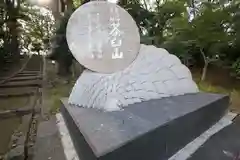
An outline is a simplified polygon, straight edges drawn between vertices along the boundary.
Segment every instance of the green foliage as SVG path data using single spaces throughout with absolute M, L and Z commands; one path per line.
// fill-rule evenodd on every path
M 52 14 L 49 10 L 35 6 L 31 6 L 27 4 L 24 4 L 22 8 L 25 12 L 25 17 L 29 17 L 28 18 L 20 21 L 21 26 L 22 30 L 21 31 L 20 40 L 21 48 L 23 52 L 30 53 L 28 52 L 34 53 L 34 52 L 38 53 L 41 51 L 46 51 L 49 47 L 50 38 L 53 36 L 53 33 L 55 29 L 55 24 L 54 19 Z
M 195 61 L 194 60 L 194 56 L 193 52 L 194 53 L 192 49 L 191 43 L 185 43 L 184 41 L 180 41 L 175 39 L 167 41 L 166 41 L 160 46 L 168 50 L 171 54 L 175 54 L 183 63 L 184 64 L 189 67 L 194 65 Z
M 192 1 L 186 0 L 156 0 L 151 7 L 148 5 L 149 1 L 131 0 L 120 0 L 119 4 L 129 12 L 135 20 L 141 34 L 141 42 L 147 44 L 151 44 L 168 49 L 170 53 L 177 55 L 187 66 L 196 65 L 201 65 L 207 68 L 208 64 L 217 62 L 229 66 L 238 73 L 239 62 L 235 60 L 240 57 L 239 53 L 240 47 L 240 0 L 218 0 L 201 2 L 193 0 Z M 60 26 L 57 30 L 55 40 L 55 45 L 51 58 L 60 61 L 60 59 L 64 59 L 68 67 L 71 63 L 72 57 L 68 48 L 65 35 L 67 22 L 72 12 L 70 10 L 63 18 Z M 79 0 L 73 0 L 73 4 L 77 7 L 82 4 L 88 2 L 88 0 L 83 1 Z
M 127 3 L 123 3 L 123 7 L 130 13 L 136 22 L 138 26 L 142 36 L 142 42 L 144 42 L 148 44 L 150 43 L 155 45 L 157 46 L 161 46 L 159 45 L 165 41 L 164 36 L 163 38 L 165 28 L 168 21 L 168 20 L 181 16 L 181 14 L 185 11 L 184 2 L 185 1 L 181 1 L 174 0 L 170 1 L 164 1 L 163 3 L 159 4 L 156 3 L 155 6 L 156 6 L 153 11 L 151 10 L 146 9 L 143 4 L 138 1 L 130 1 Z
M 79 7 L 81 4 L 81 0 L 73 0 L 73 4 L 75 8 Z
M 227 22 L 228 16 L 229 15 L 219 10 L 215 11 L 213 6 L 212 8 L 211 3 L 204 3 L 201 7 L 202 11 L 198 11 L 202 13 L 198 15 L 190 22 L 189 23 L 185 16 L 185 18 L 183 17 L 175 19 L 171 22 L 170 23 L 171 28 L 172 32 L 172 37 L 170 38 L 176 38 L 181 41 L 185 41 L 187 43 L 199 48 L 200 49 L 205 53 L 208 58 L 213 57 L 217 54 L 221 54 L 221 50 L 224 46 L 228 45 L 228 41 L 232 38 L 225 31 L 224 25 L 225 26 L 228 21 Z
M 232 64 L 231 68 L 232 70 L 232 74 L 233 76 L 238 78 L 239 80 L 240 76 L 240 58 L 239 58 Z
M 0 64 L 2 66 L 7 64 L 7 62 L 14 62 L 19 60 L 19 55 L 26 53 L 28 54 L 41 51 L 46 51 L 48 44 L 50 38 L 54 29 L 54 20 L 51 12 L 47 11 L 48 10 L 36 6 L 32 6 L 24 0 L 5 0 L 0 2 L 0 59 L 1 57 Z
M 230 50 L 232 51 L 237 49 L 238 38 L 237 37 L 238 30 L 237 23 L 240 20 L 235 18 L 238 15 L 234 15 L 239 11 L 235 6 L 239 4 L 234 3 L 230 3 L 227 5 L 222 2 L 217 4 L 215 0 L 214 2 L 206 2 L 198 4 L 195 14 L 194 18 L 192 19 L 189 18 L 186 13 L 169 20 L 167 24 L 165 37 L 166 41 L 165 43 L 172 44 L 170 48 L 174 48 L 177 52 L 184 56 L 189 56 L 191 57 L 197 54 L 201 56 L 194 56 L 196 57 L 195 61 L 199 62 L 204 63 L 203 79 L 204 79 L 207 69 L 208 64 L 210 63 L 230 60 L 231 55 Z
M 6 55 L 7 54 L 9 55 L 4 57 L 6 58 L 10 58 L 9 57 L 16 59 L 14 60 L 17 61 L 19 57 L 20 54 L 18 37 L 19 35 L 19 24 L 17 20 L 20 18 L 22 18 L 22 15 L 20 11 L 20 0 L 4 0 L 4 2 L 1 2 L 0 11 L 1 9 L 1 21 L 0 19 L 1 27 L 1 35 L 4 35 L 1 37 L 0 38 L 3 44 L 3 51 Z

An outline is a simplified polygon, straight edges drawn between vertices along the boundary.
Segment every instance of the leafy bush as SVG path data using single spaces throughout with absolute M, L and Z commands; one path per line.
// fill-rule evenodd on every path
M 232 72 L 231 70 L 232 73 L 231 74 L 235 77 L 239 79 L 240 79 L 240 58 L 239 58 L 232 64 L 231 68 Z

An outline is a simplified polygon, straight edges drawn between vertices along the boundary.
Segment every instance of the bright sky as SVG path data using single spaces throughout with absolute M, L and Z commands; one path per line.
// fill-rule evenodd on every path
M 48 4 L 53 0 L 29 0 L 30 2 L 35 4 L 44 5 Z M 154 1 L 155 0 L 145 0 L 150 7 Z M 112 3 L 116 3 L 120 0 L 107 0 Z
M 108 2 L 115 3 L 116 3 L 120 0 L 108 0 Z
M 48 4 L 53 0 L 29 0 L 30 2 L 35 4 L 44 5 Z M 107 0 L 112 3 L 116 3 L 120 0 Z
M 52 0 L 29 0 L 30 3 L 40 5 L 45 5 L 49 4 Z

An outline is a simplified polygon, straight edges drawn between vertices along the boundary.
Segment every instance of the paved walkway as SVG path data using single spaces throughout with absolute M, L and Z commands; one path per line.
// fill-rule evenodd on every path
M 240 116 L 238 116 L 231 125 L 225 128 L 216 134 L 211 137 L 202 147 L 195 152 L 189 160 L 240 160 L 240 156 L 239 155 L 239 159 L 235 159 L 230 155 L 232 154 L 235 156 L 240 153 Z
M 34 160 L 66 160 L 64 153 L 63 147 L 62 146 L 60 137 L 56 123 L 56 119 L 55 116 L 52 116 L 48 121 L 44 121 L 40 123 L 38 128 L 37 135 L 37 140 L 35 146 L 35 155 L 33 159 Z

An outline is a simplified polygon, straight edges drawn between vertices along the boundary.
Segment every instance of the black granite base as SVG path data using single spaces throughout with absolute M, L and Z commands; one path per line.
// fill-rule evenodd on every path
M 61 110 L 70 133 L 75 147 L 81 160 L 163 160 L 168 158 L 195 138 L 197 137 L 222 117 L 228 107 L 229 101 L 229 97 L 224 95 L 204 93 L 198 93 L 196 94 L 192 94 L 148 101 L 131 105 L 123 111 L 109 112 L 104 112 L 93 109 L 88 109 L 70 105 L 67 104 L 67 98 L 63 98 Z

